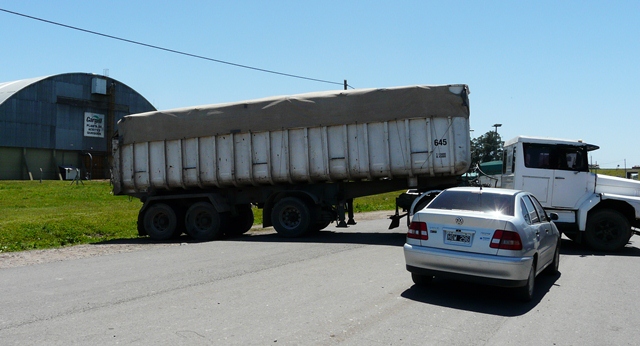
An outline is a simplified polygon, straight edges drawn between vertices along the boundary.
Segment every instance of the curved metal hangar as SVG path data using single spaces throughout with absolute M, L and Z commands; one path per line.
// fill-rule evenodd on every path
M 49 179 L 72 179 L 79 173 L 84 178 L 109 178 L 109 167 L 108 162 L 112 136 L 117 121 L 126 115 L 157 110 L 143 96 L 123 83 L 107 76 L 84 73 L 67 73 L 0 83 L 0 180 Z

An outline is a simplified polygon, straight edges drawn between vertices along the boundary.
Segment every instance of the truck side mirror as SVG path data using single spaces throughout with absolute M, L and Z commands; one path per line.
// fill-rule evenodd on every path
M 549 212 L 550 219 L 553 221 L 557 221 L 559 219 L 559 215 L 557 213 L 553 212 L 551 212 L 550 214 Z

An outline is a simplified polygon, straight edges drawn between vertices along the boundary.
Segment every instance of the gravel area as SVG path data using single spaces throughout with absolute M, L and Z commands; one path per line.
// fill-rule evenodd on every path
M 186 245 L 190 238 L 183 236 L 182 238 L 171 242 L 156 243 L 145 237 L 132 239 L 116 240 L 102 243 L 92 244 L 86 244 L 53 249 L 0 253 L 0 269 L 11 268 L 53 262 L 107 255 L 117 253 L 123 253 L 144 250 L 161 247 L 180 246 Z M 354 216 L 356 221 L 360 220 L 383 219 L 394 213 L 391 211 L 374 211 L 376 212 L 359 213 Z M 275 232 L 272 227 L 267 228 L 255 227 L 248 234 L 262 234 L 271 232 Z M 335 223 L 328 227 L 330 228 L 334 227 Z

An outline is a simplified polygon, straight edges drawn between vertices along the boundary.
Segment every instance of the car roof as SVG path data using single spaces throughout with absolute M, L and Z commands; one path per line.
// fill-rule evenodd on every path
M 519 190 L 500 188 L 475 187 L 474 187 L 455 187 L 444 190 L 447 191 L 456 191 L 477 192 L 494 194 L 509 195 L 515 196 L 520 193 L 524 193 L 526 191 Z

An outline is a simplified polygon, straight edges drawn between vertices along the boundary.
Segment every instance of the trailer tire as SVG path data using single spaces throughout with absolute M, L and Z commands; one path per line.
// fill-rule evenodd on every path
M 273 208 L 271 216 L 273 225 L 278 234 L 285 237 L 298 237 L 303 235 L 309 231 L 311 226 L 312 216 L 309 208 L 305 202 L 295 197 L 286 197 L 277 202 Z
M 174 236 L 177 228 L 177 217 L 175 212 L 169 205 L 162 203 L 155 203 L 146 208 L 142 217 L 144 228 L 144 230 L 153 240 L 162 241 L 170 239 Z
M 229 224 L 224 233 L 228 236 L 237 236 L 245 233 L 249 231 L 253 225 L 254 221 L 254 217 L 252 209 L 250 204 L 244 204 L 236 206 L 238 214 L 237 216 L 230 217 Z
M 631 228 L 628 220 L 621 214 L 615 210 L 607 209 L 603 209 L 595 212 L 588 217 L 586 229 L 584 234 L 587 245 L 593 249 L 599 251 L 617 251 L 623 248 L 628 242 L 631 236 Z
M 190 206 L 186 214 L 185 221 L 186 231 L 189 236 L 195 240 L 200 241 L 210 241 L 218 238 L 222 235 L 223 217 L 210 202 L 197 202 Z

